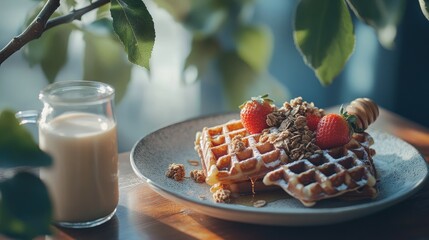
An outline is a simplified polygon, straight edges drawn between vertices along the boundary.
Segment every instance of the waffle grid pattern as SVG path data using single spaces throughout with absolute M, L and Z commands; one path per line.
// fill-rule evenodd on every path
M 288 193 L 301 201 L 306 206 L 313 206 L 316 201 L 341 195 L 345 193 L 354 191 L 365 186 L 364 194 L 369 195 L 364 197 L 374 197 L 377 192 L 374 188 L 376 181 L 374 174 L 375 170 L 372 164 L 371 154 L 368 154 L 368 150 L 359 142 L 371 142 L 372 138 L 367 134 L 356 134 L 351 142 L 345 146 L 329 150 L 324 150 L 322 154 L 314 155 L 307 159 L 302 159 L 282 166 L 276 170 L 269 173 L 263 179 L 264 184 L 269 185 L 277 185 L 281 187 Z M 356 197 L 362 197 L 355 194 Z
M 203 167 L 206 171 L 206 181 L 209 185 L 220 184 L 225 184 L 242 181 L 248 181 L 250 176 L 255 180 L 261 178 L 270 171 L 275 169 L 286 161 L 287 157 L 284 150 L 276 149 L 272 144 L 266 143 L 259 143 L 260 134 L 249 135 L 249 134 L 238 119 L 222 125 L 209 128 L 204 128 L 200 138 L 197 136 L 196 148 L 202 160 Z M 234 151 L 233 147 L 232 140 L 236 135 L 241 135 L 241 140 L 244 144 L 244 149 L 240 151 Z

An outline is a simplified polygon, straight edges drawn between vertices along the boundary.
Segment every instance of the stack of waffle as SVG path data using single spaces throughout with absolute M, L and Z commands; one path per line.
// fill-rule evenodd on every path
M 263 143 L 259 141 L 261 134 L 250 135 L 239 120 L 234 120 L 224 124 L 208 128 L 204 128 L 202 132 L 197 133 L 195 148 L 200 157 L 203 168 L 206 175 L 206 183 L 214 187 L 212 189 L 213 192 L 219 188 L 225 188 L 236 193 L 247 193 L 266 188 L 269 188 L 260 182 L 266 174 L 287 162 L 287 156 L 283 149 L 276 148 L 271 144 L 267 142 Z
M 203 169 L 206 175 L 206 183 L 212 186 L 213 192 L 219 189 L 227 189 L 233 192 L 243 194 L 262 191 L 275 187 L 280 187 L 290 195 L 301 201 L 306 206 L 312 206 L 319 200 L 336 197 L 347 199 L 358 199 L 373 198 L 377 196 L 376 179 L 376 170 L 373 163 L 372 157 L 376 152 L 369 147 L 374 143 L 372 137 L 367 133 L 355 133 L 349 143 L 340 147 L 321 151 L 313 154 L 309 157 L 296 160 L 291 160 L 283 149 L 276 147 L 269 142 L 260 141 L 261 134 L 249 134 L 238 119 L 227 123 L 204 129 L 196 135 L 195 148 L 201 159 Z M 275 132 L 277 128 L 273 127 L 268 131 Z

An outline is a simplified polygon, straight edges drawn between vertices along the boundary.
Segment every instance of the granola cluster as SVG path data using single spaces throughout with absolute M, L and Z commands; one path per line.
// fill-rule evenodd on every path
M 273 127 L 281 127 L 281 125 L 290 115 L 294 116 L 298 115 L 299 116 L 304 116 L 304 117 L 308 114 L 313 114 L 317 116 L 324 116 L 324 110 L 316 107 L 313 102 L 309 103 L 304 101 L 302 97 L 298 97 L 293 99 L 289 102 L 285 102 L 281 108 L 277 109 L 271 113 L 267 117 L 267 122 L 268 126 Z
M 303 158 L 307 158 L 316 153 L 321 153 L 320 148 L 315 143 L 315 133 L 308 128 L 306 120 L 307 114 L 313 114 L 319 116 L 324 116 L 324 111 L 314 106 L 314 104 L 303 101 L 302 97 L 297 97 L 289 102 L 285 102 L 281 108 L 277 109 L 267 116 L 267 125 L 274 128 L 264 130 L 260 140 L 262 142 L 268 141 L 276 147 L 284 149 L 289 157 L 289 161 L 295 161 Z
M 165 174 L 168 178 L 171 178 L 177 181 L 182 181 L 185 177 L 186 179 L 185 172 L 185 166 L 182 164 L 181 164 L 174 163 L 170 164 Z M 205 175 L 204 170 L 200 169 L 198 170 L 191 170 L 190 173 L 190 178 L 194 180 L 197 183 L 204 183 L 205 181 L 206 176 Z M 188 160 L 188 163 L 192 166 L 197 166 L 199 165 L 197 161 L 193 160 Z
M 243 142 L 242 137 L 241 135 L 235 135 L 231 141 L 232 147 L 232 151 L 236 153 L 240 152 L 246 149 L 245 143 Z
M 184 179 L 185 177 L 185 169 L 183 164 L 179 164 L 174 163 L 170 164 L 167 171 L 166 172 L 166 176 L 169 178 L 171 178 L 177 181 L 180 181 Z
M 205 182 L 205 178 L 206 178 L 203 170 L 199 169 L 201 170 L 193 170 L 190 172 L 190 176 L 195 182 L 199 183 L 203 183 Z
M 220 188 L 213 194 L 213 199 L 218 203 L 227 203 L 231 202 L 231 191 L 226 189 Z

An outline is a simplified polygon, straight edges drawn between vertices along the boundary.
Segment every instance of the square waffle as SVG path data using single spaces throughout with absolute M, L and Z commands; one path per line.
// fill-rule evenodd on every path
M 259 138 L 262 134 L 249 134 L 242 124 L 240 120 L 233 120 L 223 124 L 209 128 L 205 127 L 201 132 L 197 133 L 195 144 L 195 148 L 201 159 L 202 165 L 206 175 L 206 184 L 218 186 L 222 184 L 233 186 L 235 185 L 237 190 L 242 189 L 238 183 L 261 180 L 267 173 L 286 163 L 288 158 L 284 150 L 276 148 L 268 142 L 260 143 Z M 242 148 L 239 152 L 234 149 L 233 138 L 239 135 Z
M 354 134 L 352 140 L 347 144 L 341 147 L 322 151 L 322 154 L 315 154 L 308 158 L 285 164 L 267 174 L 263 179 L 263 183 L 267 185 L 275 185 L 279 186 L 289 194 L 298 199 L 306 206 L 313 206 L 315 202 L 324 199 L 331 198 L 343 195 L 344 199 L 352 199 L 373 198 L 377 196 L 376 181 L 376 171 L 371 157 L 376 153 L 370 147 L 373 143 L 372 137 L 366 133 L 360 134 Z

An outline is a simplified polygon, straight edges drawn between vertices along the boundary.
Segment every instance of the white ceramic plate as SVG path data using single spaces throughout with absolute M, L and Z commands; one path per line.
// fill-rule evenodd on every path
M 380 193 L 376 199 L 356 202 L 349 202 L 331 199 L 318 202 L 314 207 L 308 208 L 303 206 L 299 201 L 284 194 L 285 198 L 269 201 L 266 206 L 258 208 L 245 204 L 221 204 L 213 202 L 208 185 L 204 184 L 199 184 L 188 178 L 180 182 L 175 181 L 166 177 L 165 173 L 170 163 L 181 163 L 185 165 L 187 176 L 192 169 L 201 169 L 201 166 L 191 166 L 187 160 L 199 160 L 198 156 L 194 149 L 195 133 L 205 126 L 213 126 L 238 118 L 238 114 L 223 114 L 214 116 L 193 119 L 166 127 L 148 135 L 136 143 L 131 152 L 131 163 L 134 170 L 137 175 L 148 182 L 153 189 L 166 198 L 180 203 L 203 214 L 222 219 L 241 222 L 272 225 L 296 226 L 330 224 L 357 218 L 382 210 L 405 199 L 420 189 L 427 177 L 428 173 L 427 166 L 423 158 L 416 149 L 407 143 L 391 135 L 370 129 L 369 131 L 376 141 L 373 147 L 377 153 L 374 158 L 375 164 L 381 180 L 379 184 Z M 254 200 L 267 198 L 274 199 L 271 195 L 256 195 Z M 250 197 L 246 201 L 253 201 Z M 281 195 L 277 191 L 276 196 Z

